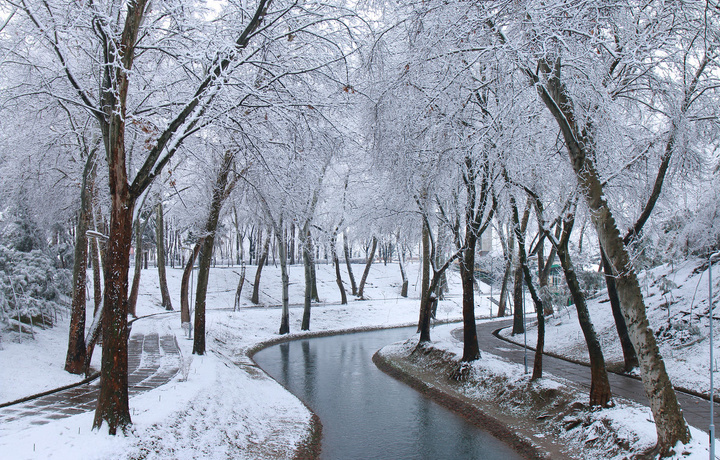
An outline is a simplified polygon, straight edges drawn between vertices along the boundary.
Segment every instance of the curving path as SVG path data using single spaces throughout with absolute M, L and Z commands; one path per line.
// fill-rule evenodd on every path
M 131 334 L 128 345 L 128 381 L 130 397 L 153 389 L 170 381 L 179 372 L 180 352 L 174 335 L 160 335 L 156 333 L 142 334 L 143 333 Z M 0 436 L 9 423 L 22 419 L 22 423 L 34 425 L 43 425 L 55 420 L 85 412 L 95 409 L 100 387 L 99 378 L 94 381 L 48 394 L 0 408 Z
M 523 346 L 501 339 L 493 335 L 493 331 L 512 325 L 512 318 L 508 320 L 478 323 L 477 327 L 479 344 L 481 351 L 487 352 L 512 362 L 523 364 L 524 358 L 524 351 Z M 589 366 L 574 363 L 543 354 L 543 372 L 568 380 L 578 384 L 589 392 L 590 386 L 590 375 Z M 677 390 L 677 396 L 687 422 L 697 428 L 708 431 L 709 421 L 710 404 L 708 400 Z M 631 377 L 619 374 L 609 373 L 609 379 L 613 395 L 637 402 L 644 405 L 649 406 L 641 381 Z M 534 356 L 534 350 L 528 348 L 527 354 L 528 370 L 532 372 Z M 462 343 L 462 328 L 452 330 L 453 337 Z M 714 402 L 715 418 L 720 417 L 720 404 Z M 528 347 L 534 345 L 536 338 L 528 336 Z

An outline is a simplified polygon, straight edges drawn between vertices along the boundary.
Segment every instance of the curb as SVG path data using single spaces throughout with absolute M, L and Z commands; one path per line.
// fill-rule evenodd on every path
M 549 457 L 525 438 L 519 435 L 501 422 L 476 406 L 448 393 L 444 392 L 419 378 L 399 368 L 389 359 L 381 355 L 379 350 L 373 355 L 372 360 L 379 369 L 388 375 L 405 384 L 444 407 L 466 419 L 467 421 L 508 445 L 516 452 L 523 457 L 535 460 L 547 460 Z
M 567 357 L 551 352 L 543 351 L 543 355 L 545 355 L 568 362 L 590 368 L 590 365 L 586 362 Z M 709 395 L 690 389 L 672 385 L 676 392 L 677 391 L 706 400 L 710 403 L 710 399 Z M 511 326 L 506 326 L 492 331 L 492 335 L 503 341 L 517 345 L 522 347 L 523 345 L 500 335 L 500 331 Z M 607 372 L 613 373 L 613 374 L 633 379 L 638 381 L 642 381 L 641 377 L 634 375 L 608 370 Z M 715 403 L 720 403 L 720 396 L 714 396 L 713 401 Z M 535 352 L 536 348 L 528 345 L 527 348 Z
M 63 391 L 69 389 L 81 386 L 91 382 L 100 377 L 100 372 L 98 371 L 78 382 L 31 395 L 15 400 L 3 403 L 0 404 L 0 408 L 3 408 L 26 402 Z M 128 321 L 128 340 L 129 338 L 132 325 L 135 321 L 159 315 L 174 313 L 179 313 L 179 311 L 164 311 L 134 318 Z

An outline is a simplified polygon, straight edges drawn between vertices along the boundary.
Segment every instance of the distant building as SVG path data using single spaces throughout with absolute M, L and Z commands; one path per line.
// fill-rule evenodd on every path
M 492 227 L 488 226 L 482 235 L 479 241 L 478 250 L 479 256 L 484 256 L 492 251 L 492 242 L 493 236 Z

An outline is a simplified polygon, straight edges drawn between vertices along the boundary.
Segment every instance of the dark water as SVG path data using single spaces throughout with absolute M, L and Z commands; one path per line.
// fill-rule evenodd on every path
M 372 355 L 385 345 L 405 339 L 415 333 L 412 328 L 359 333 L 289 342 L 268 348 L 257 353 L 253 358 L 265 371 L 305 402 L 322 420 L 322 458 L 344 460 L 369 459 L 425 459 L 430 460 L 463 459 L 520 459 L 519 455 L 497 439 L 468 423 L 463 419 L 378 370 L 371 360 Z

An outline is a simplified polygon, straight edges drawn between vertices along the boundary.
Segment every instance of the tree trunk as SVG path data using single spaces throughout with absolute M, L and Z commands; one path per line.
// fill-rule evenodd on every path
M 624 359 L 624 369 L 626 373 L 631 371 L 639 366 L 638 358 L 628 332 L 628 329 L 621 308 L 614 277 L 612 273 L 612 269 L 601 247 L 601 256 L 607 289 L 617 333 L 619 337 Z
M 313 253 L 312 248 L 314 247 L 311 233 L 308 233 L 308 240 L 310 247 L 310 253 L 309 251 L 310 259 L 311 288 L 312 300 L 316 302 L 320 302 L 318 290 L 317 285 L 316 264 L 316 260 L 319 259 L 319 255 L 316 255 L 316 258 L 313 258 Z M 317 249 L 319 253 L 319 246 Z
M 241 302 L 241 298 L 242 290 L 244 285 L 246 274 L 246 267 L 243 261 L 242 263 L 241 272 L 238 284 L 236 291 L 234 306 L 233 312 L 239 310 Z
M 312 281 L 313 277 L 312 272 L 312 268 L 313 262 L 312 257 L 311 236 L 309 230 L 309 221 L 303 227 L 301 231 L 302 238 L 301 239 L 305 281 L 304 302 L 303 317 L 302 319 L 301 330 L 305 331 L 309 330 L 310 322 L 312 295 Z
M 360 299 L 364 299 L 364 287 L 372 264 L 374 259 L 377 246 L 377 238 L 373 236 L 370 251 L 363 274 L 361 278 L 360 284 L 358 288 L 358 296 Z
M 567 246 L 569 238 L 564 236 L 557 248 L 558 257 L 565 275 L 566 281 L 576 307 L 578 318 L 587 346 L 589 354 L 591 371 L 590 405 L 607 407 L 611 401 L 612 395 L 601 347 L 592 323 L 586 303 L 571 260 Z
M 105 275 L 104 310 L 102 325 L 103 340 L 100 389 L 93 427 L 99 429 L 106 421 L 110 435 L 116 434 L 119 427 L 123 432 L 131 423 L 128 400 L 128 326 L 127 322 L 128 308 L 128 291 L 129 249 L 131 245 L 134 201 L 129 194 L 124 168 L 125 160 L 121 161 L 110 161 L 110 180 L 112 203 Z M 124 155 L 124 136 L 119 134 L 117 143 L 113 145 L 113 150 L 122 150 Z
M 290 332 L 289 323 L 289 277 L 287 267 L 287 244 L 285 240 L 279 242 L 280 262 L 281 272 L 282 296 L 282 309 L 281 324 L 279 332 L 282 335 Z M 276 233 L 276 238 L 280 238 L 277 231 Z M 282 220 L 278 226 L 282 228 Z
M 520 237 L 524 239 L 524 235 L 526 231 L 529 218 L 530 204 L 531 203 L 528 199 L 521 222 L 518 220 L 519 216 L 513 214 L 513 227 L 514 237 L 517 241 L 518 245 L 518 259 L 516 262 L 515 273 L 514 296 L 514 319 L 512 335 L 525 333 L 524 318 L 524 292 L 523 285 L 524 279 L 523 265 L 520 256 Z
M 97 238 L 91 238 L 89 241 L 89 248 L 93 269 L 93 283 L 94 305 L 93 315 L 96 314 L 102 302 L 103 296 L 103 282 L 101 274 L 104 272 L 103 265 L 106 258 L 105 242 Z M 94 172 L 90 186 L 93 202 L 89 209 L 94 230 L 101 233 L 106 234 L 106 231 L 102 216 L 97 189 L 95 185 L 95 174 Z
M 76 239 L 74 253 L 72 306 L 67 354 L 66 353 L 65 371 L 75 374 L 82 374 L 86 352 L 85 336 L 86 308 L 86 288 L 88 245 L 88 239 L 86 234 L 88 225 L 88 210 L 91 205 L 88 188 L 88 178 L 94 166 L 94 151 L 87 158 L 84 170 L 81 191 L 81 202 L 76 231 Z
M 351 289 L 352 295 L 357 295 L 357 286 L 354 277 L 351 265 L 351 259 L 348 240 L 348 231 L 346 230 L 343 235 L 343 247 L 345 260 L 349 278 L 351 283 Z
M 197 257 L 201 249 L 203 242 L 202 238 L 196 242 L 184 268 L 181 283 L 181 325 L 190 325 L 191 318 L 189 304 L 189 286 L 191 274 Z
M 401 297 L 407 298 L 408 294 L 408 289 L 409 281 L 408 281 L 404 266 L 404 248 L 403 251 L 398 253 L 398 261 L 402 279 L 401 294 L 400 292 Z
M 612 273 L 615 277 L 620 304 L 628 326 L 629 334 L 639 359 L 643 384 L 652 410 L 658 437 L 657 450 L 662 455 L 668 455 L 677 442 L 687 443 L 690 439 L 690 433 L 675 394 L 646 315 L 644 300 L 636 274 L 612 213 L 605 198 L 603 187 L 593 161 L 592 140 L 576 125 L 572 102 L 559 76 L 560 61 L 546 83 L 540 85 L 538 76 L 528 71 L 543 101 L 556 120 L 563 135 L 571 164 L 575 172 L 582 194 L 585 198 L 601 245 L 612 268 Z M 549 65 L 543 64 L 540 69 L 550 75 Z
M 534 359 L 533 370 L 531 380 L 535 380 L 542 377 L 542 358 L 544 351 L 545 330 L 544 315 L 544 309 L 541 300 L 536 291 L 532 282 L 532 277 L 527 262 L 527 256 L 525 246 L 525 229 L 527 224 L 528 212 L 530 208 L 526 207 L 522 225 L 519 220 L 519 215 L 515 199 L 511 195 L 510 199 L 512 210 L 515 237 L 518 245 L 518 257 L 519 267 L 521 268 L 523 277 L 533 300 L 537 316 L 537 341 Z M 520 301 L 524 303 L 524 298 Z M 530 199 L 527 203 L 530 204 Z
M 205 321 L 206 299 L 210 267 L 212 260 L 216 232 L 220 214 L 224 200 L 228 197 L 236 181 L 228 182 L 228 177 L 232 168 L 234 157 L 234 150 L 227 150 L 223 157 L 213 189 L 209 212 L 204 230 L 202 247 L 199 257 L 198 281 L 196 291 L 193 354 L 204 355 L 206 349 L 205 338 Z
M 258 263 L 255 276 L 255 282 L 253 287 L 253 291 L 251 299 L 251 302 L 255 304 L 259 304 L 259 289 L 262 269 L 266 262 L 268 255 L 270 240 L 270 232 L 269 230 L 267 236 L 265 239 L 263 246 L 262 253 L 258 260 Z M 258 238 L 262 235 L 260 230 Z
M 129 307 L 128 305 L 129 314 L 137 318 L 136 307 L 138 297 L 142 266 L 142 235 L 144 227 L 140 222 L 138 216 L 138 221 L 135 226 L 135 259 L 134 274 L 131 287 L 130 295 L 128 301 Z
M 347 298 L 341 275 L 339 264 L 339 259 L 337 255 L 336 245 L 337 243 L 337 228 L 331 236 L 330 243 L 331 257 L 332 257 L 336 275 L 336 282 L 341 295 L 341 305 L 347 305 Z
M 514 232 L 509 232 L 507 246 L 503 246 L 505 254 L 505 260 L 504 273 L 498 305 L 498 317 L 503 317 L 506 315 L 506 311 L 508 292 L 508 286 L 512 273 L 513 262 L 512 262 L 514 250 Z
M 164 237 L 164 222 L 162 201 L 157 205 L 156 222 L 157 257 L 157 261 L 159 281 L 162 301 L 162 305 L 166 310 L 171 311 L 173 310 L 172 304 L 168 288 L 166 274 L 165 238 Z
M 514 269 L 514 277 L 513 300 L 514 305 L 513 314 L 513 322 L 512 335 L 520 334 L 524 333 L 523 314 L 523 278 L 524 274 L 518 260 Z
M 474 298 L 475 294 L 474 285 L 474 277 L 475 255 L 477 236 L 471 231 L 466 233 L 465 246 L 462 252 L 462 259 L 460 265 L 460 273 L 463 291 L 463 355 L 461 361 L 468 362 L 476 360 L 480 358 L 480 354 L 477 335 L 474 305 Z
M 290 224 L 289 241 L 289 250 L 290 265 L 294 265 L 296 261 L 295 258 L 295 237 L 296 229 L 294 220 Z

